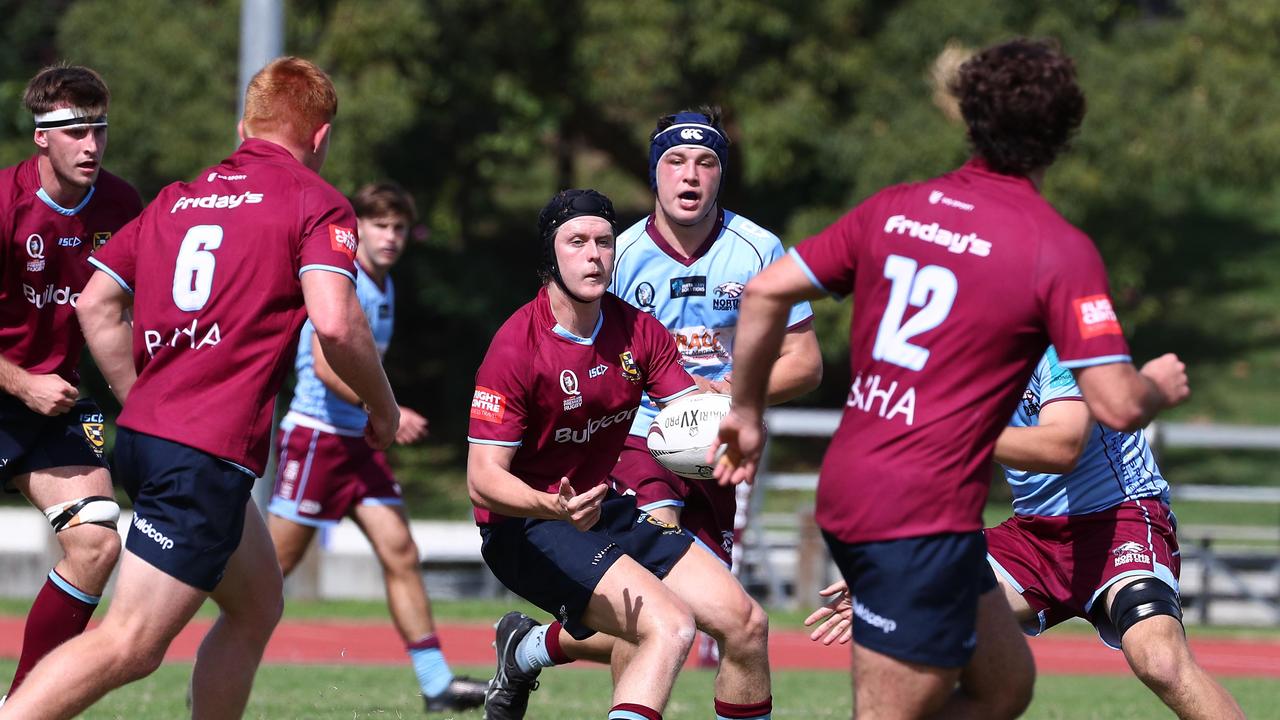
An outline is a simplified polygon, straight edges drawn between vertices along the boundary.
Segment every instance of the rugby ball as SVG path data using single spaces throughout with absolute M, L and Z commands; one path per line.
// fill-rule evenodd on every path
M 716 442 L 720 422 L 731 409 L 731 397 L 724 394 L 703 393 L 685 396 L 674 401 L 661 410 L 650 425 L 647 436 L 647 448 L 658 463 L 680 477 L 691 479 L 709 479 L 713 477 L 714 464 L 706 462 L 708 449 Z

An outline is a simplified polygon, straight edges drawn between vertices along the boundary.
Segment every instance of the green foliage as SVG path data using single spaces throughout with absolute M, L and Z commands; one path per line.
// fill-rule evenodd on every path
M 961 163 L 968 154 L 963 130 L 935 104 L 934 63 L 947 45 L 975 48 L 1019 34 L 1055 37 L 1077 60 L 1090 111 L 1074 148 L 1049 174 L 1045 192 L 1065 216 L 1095 238 L 1109 264 L 1117 299 L 1138 358 L 1173 349 L 1191 359 L 1197 393 L 1183 415 L 1246 422 L 1274 416 L 1280 389 L 1275 383 L 1280 221 L 1280 123 L 1273 108 L 1280 33 L 1280 2 L 1091 0 L 1068 3 L 960 0 L 683 1 L 487 0 L 303 0 L 286 3 L 287 52 L 316 58 L 332 73 L 342 98 L 326 176 L 344 192 L 388 176 L 413 191 L 422 211 L 417 240 L 396 274 L 400 290 L 399 325 L 387 366 L 403 402 L 430 415 L 436 440 L 460 450 L 471 378 L 497 325 L 534 293 L 532 224 L 542 202 L 563 185 L 595 186 L 613 196 L 625 221 L 649 212 L 646 141 L 657 115 L 708 102 L 723 104 L 734 143 L 721 200 L 794 244 L 885 184 L 929 177 Z M 0 52 L 0 161 L 13 162 L 29 153 L 29 122 L 17 101 L 26 80 L 41 64 L 62 58 L 98 67 L 113 88 L 112 145 L 106 164 L 148 194 L 224 156 L 234 145 L 239 4 L 230 0 L 69 0 L 35 3 L 0 0 L 6 20 Z M 817 326 L 828 366 L 824 387 L 805 402 L 833 405 L 845 394 L 849 304 L 819 303 Z

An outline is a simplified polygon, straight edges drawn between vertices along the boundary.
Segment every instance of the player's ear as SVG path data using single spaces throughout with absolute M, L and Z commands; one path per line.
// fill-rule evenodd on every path
M 312 139 L 312 152 L 320 156 L 326 149 L 332 127 L 331 123 L 325 123 L 318 128 L 315 132 Z
M 237 132 L 238 136 L 242 142 L 247 139 L 244 122 L 242 118 L 237 124 Z
M 47 131 L 38 129 L 34 131 L 33 138 L 33 142 L 42 149 L 47 149 L 49 145 L 47 135 Z

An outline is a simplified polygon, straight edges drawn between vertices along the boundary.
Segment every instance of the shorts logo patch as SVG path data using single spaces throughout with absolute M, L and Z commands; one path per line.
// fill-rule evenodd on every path
M 886 634 L 896 631 L 897 625 L 897 621 L 880 615 L 863 605 L 856 597 L 852 597 L 852 604 L 854 615 L 869 625 L 879 629 Z
M 304 514 L 315 515 L 319 514 L 323 508 L 318 501 L 312 500 L 303 500 L 299 505 L 299 511 Z
M 174 541 L 165 535 L 150 522 L 135 513 L 132 523 L 135 529 L 142 535 L 149 538 L 155 542 L 164 550 L 172 549 L 175 545 Z
M 1146 548 L 1134 541 L 1128 541 L 1115 548 L 1112 552 L 1115 557 L 1113 567 L 1118 567 L 1126 564 L 1137 563 L 1149 565 L 1153 562 Z
M 357 246 L 357 235 L 353 229 L 332 224 L 328 225 L 331 242 L 331 248 L 335 251 L 340 252 L 347 256 L 349 259 L 354 260 Z
M 1093 295 L 1074 300 L 1073 304 L 1077 317 L 1081 338 L 1086 339 L 1108 334 L 1123 335 L 1122 331 L 1110 299 L 1107 295 Z
M 96 454 L 100 457 L 103 455 L 105 445 L 104 424 L 100 422 L 82 422 L 82 429 L 86 439 Z
M 494 390 L 481 386 L 476 386 L 471 407 L 470 418 L 498 424 L 502 422 L 507 402 L 505 395 Z
M 663 530 L 663 534 L 678 534 L 682 532 L 679 526 L 668 523 L 661 520 L 648 513 L 641 513 L 642 520 Z
M 597 565 L 605 559 L 611 550 L 617 547 L 616 543 L 610 543 L 605 547 L 596 552 L 593 556 L 591 563 L 593 566 Z
M 619 358 L 621 367 L 621 372 L 624 378 L 632 382 L 638 382 L 641 378 L 641 374 L 635 362 L 633 353 L 629 350 L 620 354 Z

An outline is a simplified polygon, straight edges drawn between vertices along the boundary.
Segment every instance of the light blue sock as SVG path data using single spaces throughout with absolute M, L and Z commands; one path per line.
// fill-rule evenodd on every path
M 423 694 L 428 697 L 437 697 L 446 690 L 454 677 L 438 645 L 431 647 L 419 648 L 411 647 L 407 649 Z
M 541 625 L 529 631 L 516 648 L 515 657 L 518 668 L 526 673 L 555 665 L 548 653 L 545 638 L 551 625 Z

